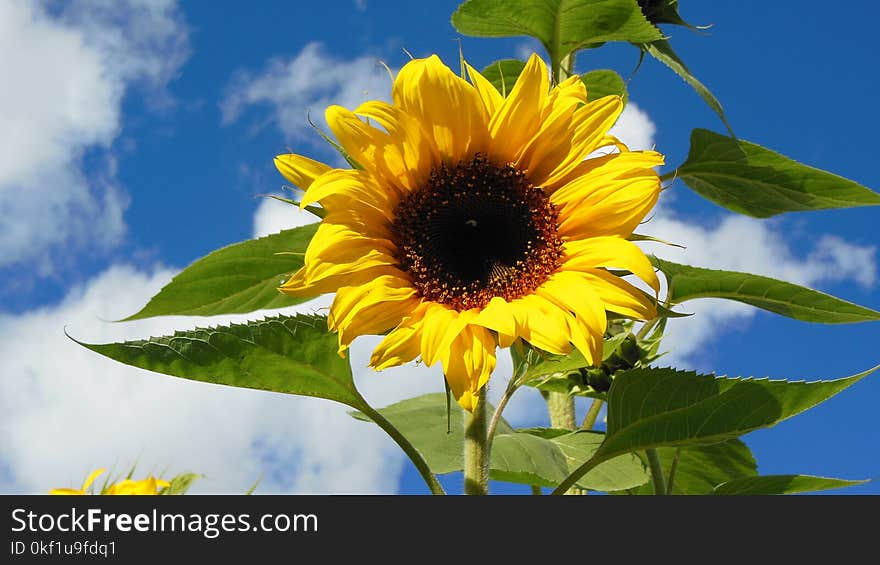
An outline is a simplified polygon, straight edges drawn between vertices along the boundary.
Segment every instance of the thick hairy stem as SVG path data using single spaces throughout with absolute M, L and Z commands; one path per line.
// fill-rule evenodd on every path
M 555 428 L 573 430 L 577 427 L 575 416 L 574 402 L 574 398 L 562 393 L 551 392 L 543 394 L 547 404 L 550 417 L 551 426 Z
M 464 494 L 469 495 L 488 495 L 489 454 L 487 406 L 486 397 L 486 386 L 479 393 L 478 400 L 473 413 L 465 413 L 464 466 Z

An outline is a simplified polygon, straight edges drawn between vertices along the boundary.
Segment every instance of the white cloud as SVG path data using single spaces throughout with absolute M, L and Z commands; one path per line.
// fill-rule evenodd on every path
M 221 105 L 224 124 L 237 119 L 246 107 L 253 105 L 270 105 L 273 113 L 272 119 L 290 140 L 297 141 L 318 139 L 310 127 L 307 119 L 308 115 L 317 124 L 324 124 L 323 113 L 328 105 L 337 104 L 351 109 L 368 100 L 389 98 L 391 81 L 387 70 L 381 66 L 375 57 L 363 56 L 350 60 L 340 59 L 327 54 L 321 43 L 308 43 L 293 59 L 278 58 L 270 60 L 263 71 L 257 75 L 243 70 L 236 74 Z
M 142 82 L 158 94 L 186 59 L 186 30 L 173 1 L 149 2 L 145 0 L 76 2 L 62 5 L 60 12 L 50 15 L 43 4 L 16 0 L 0 0 L 0 73 L 5 78 L 0 94 L 0 144 L 4 149 L 0 159 L 0 213 L 4 218 L 0 232 L 0 267 L 35 260 L 43 274 L 51 270 L 59 248 L 68 252 L 87 245 L 98 248 L 113 245 L 125 232 L 122 215 L 128 200 L 115 179 L 115 162 L 109 150 L 121 127 L 121 100 L 131 83 Z M 91 164 L 87 171 L 86 156 Z
M 193 383 L 127 367 L 86 350 L 63 336 L 63 328 L 82 341 L 103 342 L 146 337 L 207 323 L 193 318 L 164 318 L 119 324 L 105 322 L 135 311 L 174 274 L 165 268 L 145 273 L 126 266 L 115 266 L 70 293 L 61 304 L 16 316 L 0 316 L 0 355 L 6 360 L 0 386 L 0 440 L 3 460 L 11 474 L 2 491 L 44 492 L 50 487 L 77 484 L 93 467 L 106 466 L 122 471 L 136 461 L 142 473 L 195 471 L 208 475 L 196 489 L 203 492 L 243 492 L 263 475 L 259 492 L 394 492 L 402 460 L 391 443 L 378 428 L 351 419 L 343 406 L 328 401 Z M 441 387 L 439 375 L 429 376 L 408 368 L 376 374 L 361 368 L 357 377 L 366 396 L 378 406 Z M 354 367 L 365 367 L 372 339 L 354 349 Z M 309 312 L 327 303 L 326 298 L 296 308 Z M 210 319 L 211 324 L 257 317 L 252 315 Z
M 642 231 L 671 242 L 686 245 L 686 249 L 651 244 L 645 245 L 664 259 L 703 267 L 739 271 L 763 275 L 814 288 L 823 284 L 851 280 L 866 286 L 872 286 L 876 279 L 876 247 L 855 245 L 832 235 L 820 236 L 805 259 L 797 257 L 791 249 L 779 222 L 756 220 L 722 212 L 718 224 L 708 227 L 687 221 L 666 208 L 661 208 L 657 216 L 646 225 Z M 670 349 L 670 354 L 664 362 L 692 365 L 708 361 L 699 351 L 730 329 L 742 328 L 758 313 L 757 309 L 737 302 L 714 299 L 687 302 L 676 309 L 695 314 L 691 317 L 670 321 L 662 349 Z
M 623 112 L 614 126 L 609 133 L 616 136 L 628 146 L 632 150 L 645 150 L 654 148 L 654 136 L 656 132 L 656 126 L 650 119 L 647 114 L 634 103 L 630 101 L 627 104 Z
M 282 230 L 317 222 L 319 218 L 307 211 L 303 210 L 296 206 L 270 198 L 264 198 L 255 212 L 254 221 L 254 233 L 253 237 L 257 238 L 272 234 Z

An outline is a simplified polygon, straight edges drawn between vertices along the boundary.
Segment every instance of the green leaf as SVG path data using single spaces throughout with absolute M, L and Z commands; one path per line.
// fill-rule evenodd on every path
M 573 350 L 569 355 L 556 355 L 537 352 L 531 349 L 527 368 L 521 378 L 521 383 L 528 383 L 549 375 L 564 375 L 576 371 L 589 365 L 579 351 Z M 604 345 L 609 355 L 619 341 L 625 338 L 625 333 L 623 338 L 615 338 L 607 340 Z
M 242 242 L 219 249 L 196 261 L 173 278 L 142 310 L 129 317 L 124 321 L 167 315 L 209 316 L 223 314 L 246 313 L 261 309 L 280 308 L 298 304 L 308 299 L 290 297 L 279 292 L 277 288 L 287 277 L 303 265 L 303 254 L 317 228 L 317 224 L 310 224 L 261 238 Z
M 581 78 L 586 87 L 587 93 L 587 100 L 592 101 L 610 95 L 615 95 L 620 96 L 625 104 L 628 96 L 626 85 L 622 77 L 617 73 L 611 70 L 601 69 L 582 74 Z
M 366 403 L 355 388 L 348 359 L 337 355 L 337 335 L 328 332 L 325 317 L 298 315 L 293 317 L 281 316 L 246 323 L 177 332 L 173 335 L 142 340 L 108 344 L 89 344 L 78 342 L 88 349 L 125 364 L 164 374 L 203 382 L 328 399 L 361 409 Z
M 590 45 L 610 41 L 626 41 L 645 44 L 662 38 L 659 30 L 648 22 L 635 0 L 469 0 L 460 5 L 452 17 L 452 24 L 460 32 L 466 35 L 490 37 L 530 36 L 539 40 L 547 51 L 554 65 L 573 52 Z
M 749 448 L 739 438 L 710 445 L 703 445 L 679 447 L 663 447 L 656 449 L 664 472 L 664 476 L 668 479 L 672 462 L 678 452 L 678 459 L 672 485 L 672 494 L 694 495 L 713 494 L 716 485 L 732 480 L 757 475 L 757 464 Z M 648 483 L 631 492 L 635 494 L 653 494 L 653 484 Z
M 644 464 L 635 454 L 625 454 L 609 460 L 591 470 L 577 482 L 578 486 L 586 489 L 610 492 L 615 491 L 620 491 L 637 487 L 646 483 L 650 480 L 650 476 Z M 555 437 L 551 441 L 557 445 L 566 457 L 568 464 L 569 472 L 574 470 L 594 455 L 599 448 L 605 436 L 601 432 L 585 431 L 578 431 Z
M 487 80 L 491 82 L 500 93 L 505 96 L 511 91 L 523 69 L 525 65 L 525 62 L 515 59 L 504 59 L 492 63 L 484 68 L 481 73 Z
M 496 434 L 491 450 L 490 479 L 515 483 L 552 487 L 564 479 L 570 472 L 565 455 L 554 442 L 528 434 Z
M 702 196 L 732 211 L 759 218 L 764 218 L 787 212 L 880 205 L 880 195 L 846 178 L 802 164 L 761 146 L 742 140 L 738 141 L 704 129 L 695 129 L 692 134 L 690 150 L 687 160 L 677 170 L 677 175 L 689 187 Z
M 741 302 L 788 317 L 803 321 L 829 324 L 862 322 L 880 320 L 880 312 L 860 306 L 812 289 L 762 276 L 738 272 L 707 269 L 678 264 L 652 257 L 654 264 L 664 272 L 668 281 L 668 299 L 675 304 L 689 300 L 701 298 L 721 298 Z
M 491 453 L 490 476 L 493 480 L 544 486 L 554 486 L 595 452 L 602 440 L 602 434 L 546 429 L 514 430 L 502 419 L 497 427 Z M 383 416 L 409 440 L 424 457 L 433 471 L 439 475 L 463 470 L 463 412 L 459 406 L 453 405 L 447 421 L 445 394 L 433 393 L 401 401 L 377 411 Z M 633 456 L 627 455 L 599 465 L 578 482 L 580 487 L 596 490 L 633 488 L 648 480 L 640 460 Z M 363 421 L 368 421 L 366 415 L 352 411 L 351 416 Z M 490 413 L 495 409 L 489 405 Z
M 717 495 L 766 495 L 789 494 L 805 492 L 812 492 L 839 488 L 861 484 L 868 482 L 867 480 L 847 480 L 804 475 L 769 475 L 765 476 L 746 477 L 729 481 L 718 485 L 713 492 Z
M 727 119 L 720 103 L 708 88 L 694 76 L 665 39 L 639 45 L 641 49 L 671 69 L 698 93 L 704 101 L 720 118 L 732 137 L 736 137 Z
M 446 395 L 442 393 L 431 393 L 399 402 L 377 410 L 383 416 L 408 439 L 425 458 L 430 468 L 438 475 L 463 470 L 463 410 L 454 402 L 450 407 L 447 421 Z M 510 426 L 502 419 L 496 430 L 496 434 L 512 433 Z M 357 420 L 370 421 L 366 416 L 358 412 L 351 413 Z
M 854 376 L 830 381 L 794 382 L 779 380 L 717 377 L 667 368 L 647 368 L 635 369 L 617 375 L 608 394 L 608 419 L 606 440 L 597 454 L 601 459 L 653 447 L 710 444 L 731 439 L 757 429 L 770 427 L 783 420 L 802 412 L 840 392 L 879 368 L 879 366 Z

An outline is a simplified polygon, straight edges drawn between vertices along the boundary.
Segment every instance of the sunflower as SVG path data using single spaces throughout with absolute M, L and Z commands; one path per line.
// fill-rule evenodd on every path
M 457 76 L 435 56 L 410 61 L 399 71 L 392 88 L 393 104 L 370 100 L 352 111 L 333 105 L 326 110 L 327 124 L 357 168 L 337 169 L 296 154 L 279 155 L 274 162 L 284 177 L 305 191 L 301 206 L 319 203 L 326 213 L 305 253 L 304 266 L 279 288 L 282 292 L 301 297 L 336 292 L 328 318 L 329 329 L 338 332 L 340 355 L 361 334 L 386 334 L 372 354 L 370 365 L 378 371 L 420 358 L 428 366 L 440 361 L 450 389 L 461 406 L 472 411 L 495 366 L 497 347 L 508 347 L 518 339 L 551 354 L 570 354 L 575 347 L 591 365 L 600 361 L 608 311 L 638 320 L 655 317 L 655 299 L 617 275 L 620 269 L 638 276 L 657 292 L 660 284 L 647 257 L 628 238 L 656 202 L 661 182 L 653 168 L 663 163 L 663 156 L 653 151 L 632 151 L 607 133 L 623 109 L 620 97 L 609 96 L 588 102 L 583 82 L 575 76 L 550 89 L 546 65 L 534 54 L 506 98 L 481 74 L 467 64 L 469 82 Z
M 101 494 L 112 495 L 156 495 L 161 488 L 170 486 L 169 482 L 150 476 L 146 479 L 137 481 L 130 479 L 126 479 L 120 482 L 108 486 L 102 490 Z M 104 473 L 106 469 L 100 468 L 92 472 L 86 479 L 83 484 L 81 489 L 59 488 L 50 490 L 49 495 L 84 495 L 88 494 L 88 490 L 97 477 Z

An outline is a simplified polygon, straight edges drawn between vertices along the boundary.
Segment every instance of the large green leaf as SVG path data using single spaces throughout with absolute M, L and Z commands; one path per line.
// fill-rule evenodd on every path
M 640 486 L 650 481 L 650 476 L 640 459 L 635 454 L 625 454 L 609 460 L 593 469 L 578 481 L 578 486 L 591 490 L 606 491 L 620 491 Z M 551 441 L 557 445 L 566 457 L 570 471 L 572 471 L 591 458 L 599 448 L 605 437 L 603 433 L 590 431 L 577 431 L 555 437 Z
M 502 419 L 497 428 L 491 452 L 490 477 L 494 480 L 553 487 L 574 469 L 592 456 L 602 441 L 602 434 L 549 429 L 516 431 Z M 383 416 L 409 440 L 424 457 L 433 471 L 439 475 L 463 470 L 463 411 L 453 402 L 447 419 L 445 394 L 433 393 L 399 402 L 377 411 Z M 631 455 L 625 455 L 596 467 L 578 482 L 579 487 L 595 490 L 620 490 L 640 485 L 649 479 L 639 459 Z M 351 416 L 364 421 L 369 420 L 363 414 L 354 411 Z
M 463 466 L 463 411 L 456 403 L 452 403 L 447 416 L 446 394 L 441 393 L 431 393 L 399 402 L 377 410 L 396 428 L 422 453 L 432 470 L 439 475 L 461 470 Z M 512 433 L 512 428 L 502 419 L 497 428 L 496 434 Z M 351 412 L 352 416 L 365 422 L 370 419 L 358 412 Z
M 181 272 L 139 311 L 125 320 L 132 320 L 167 315 L 209 316 L 223 314 L 246 313 L 261 309 L 279 308 L 298 304 L 307 299 L 291 297 L 278 292 L 277 288 L 287 276 L 298 270 L 303 264 L 303 254 L 317 228 L 317 223 L 283 231 L 263 238 L 245 241 L 219 249 L 198 260 Z
M 558 63 L 572 52 L 587 46 L 609 41 L 627 41 L 637 43 L 651 42 L 661 39 L 661 33 L 644 16 L 636 0 L 469 0 L 460 5 L 452 17 L 452 24 L 460 32 L 466 35 L 489 37 L 530 36 L 539 40 L 547 51 L 553 63 Z
M 490 479 L 522 484 L 552 487 L 562 481 L 570 472 L 566 457 L 553 441 L 528 434 L 513 433 L 497 435 L 492 445 L 490 467 Z
M 481 73 L 486 79 L 490 81 L 501 94 L 505 96 L 510 93 L 525 65 L 525 62 L 515 59 L 504 59 L 492 63 L 484 68 Z
M 846 178 L 802 164 L 761 146 L 742 140 L 738 141 L 704 129 L 695 129 L 692 134 L 690 150 L 687 160 L 677 170 L 677 176 L 696 192 L 719 205 L 736 212 L 755 217 L 763 218 L 786 212 L 880 205 L 880 195 Z
M 864 483 L 868 480 L 847 480 L 804 475 L 770 475 L 764 476 L 746 477 L 732 480 L 718 485 L 714 490 L 714 494 L 721 495 L 766 495 L 789 494 L 805 492 L 812 492 L 840 488 Z
M 554 489 L 553 494 L 562 494 L 575 485 L 579 478 L 607 460 L 625 453 L 639 452 L 652 448 L 703 445 L 709 445 L 733 439 L 756 429 L 771 427 L 781 421 L 804 411 L 824 401 L 880 368 L 879 366 L 854 376 L 831 381 L 797 382 L 718 377 L 670 368 L 639 368 L 617 374 L 608 393 L 608 413 L 606 439 L 591 458 L 576 469 Z
M 581 77 L 586 87 L 588 101 L 592 101 L 610 95 L 615 95 L 620 96 L 625 104 L 627 99 L 627 90 L 626 85 L 622 77 L 614 71 L 606 69 L 600 69 L 585 73 Z
M 783 420 L 802 412 L 840 392 L 879 368 L 874 368 L 854 376 L 830 381 L 794 382 L 779 380 L 717 377 L 669 368 L 649 368 L 635 369 L 617 375 L 608 394 L 607 438 L 598 452 L 603 458 L 654 447 L 718 443 L 761 428 L 770 427 Z
M 156 372 L 197 381 L 328 399 L 362 409 L 366 404 L 355 388 L 348 359 L 337 355 L 337 335 L 328 332 L 325 317 L 298 315 L 293 317 L 281 316 L 246 323 L 177 332 L 173 335 L 142 340 L 108 344 L 80 344 L 91 350 L 122 363 Z
M 719 117 L 731 135 L 735 136 L 720 103 L 711 91 L 700 81 L 694 76 L 685 64 L 674 51 L 667 40 L 660 40 L 638 45 L 641 49 L 668 67 L 697 92 L 704 101 Z
M 742 302 L 788 317 L 808 322 L 833 324 L 840 323 L 851 323 L 880 320 L 880 312 L 851 303 L 824 293 L 790 283 L 762 276 L 738 272 L 707 269 L 678 264 L 653 257 L 652 262 L 665 273 L 668 281 L 668 298 L 673 304 L 700 298 L 720 298 Z
M 678 447 L 660 447 L 657 451 L 665 476 L 668 480 L 673 460 L 677 458 L 671 494 L 695 495 L 712 494 L 717 485 L 731 480 L 757 475 L 757 464 L 749 448 L 739 438 L 715 444 Z M 630 492 L 634 494 L 653 494 L 654 490 L 652 483 L 647 483 Z

